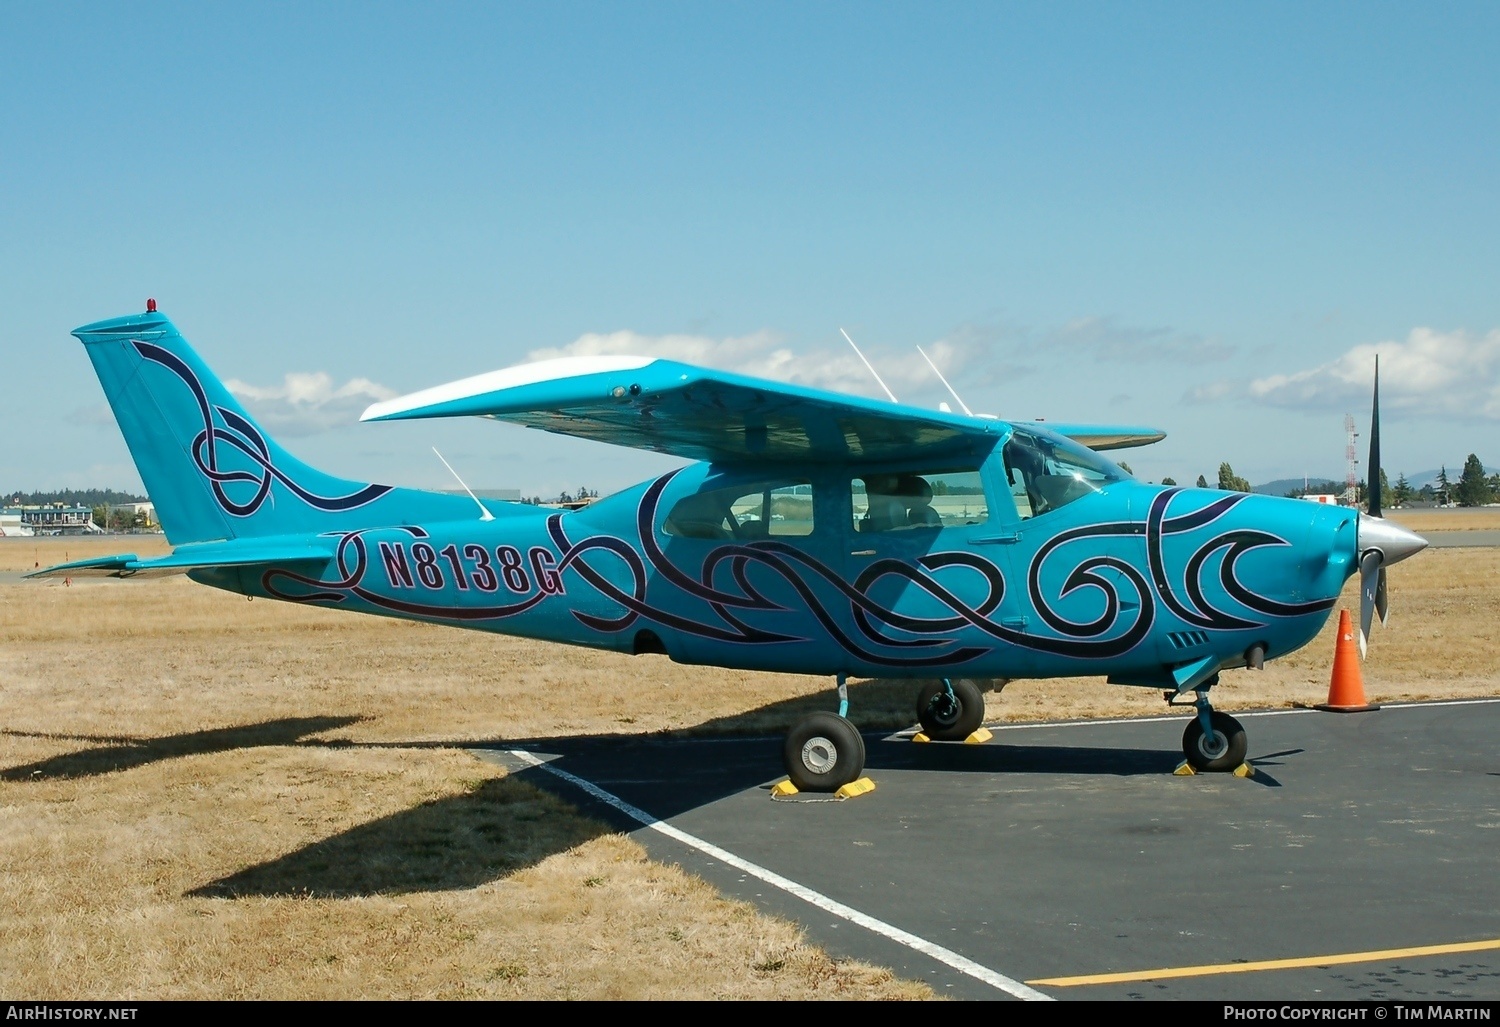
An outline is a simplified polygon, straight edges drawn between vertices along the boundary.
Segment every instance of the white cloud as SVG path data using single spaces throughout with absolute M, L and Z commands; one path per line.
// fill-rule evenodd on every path
M 294 372 L 286 374 L 279 386 L 262 387 L 231 379 L 225 382 L 227 389 L 243 401 L 262 426 L 274 434 L 289 436 L 306 436 L 356 422 L 361 412 L 370 402 L 394 398 L 396 392 L 366 378 L 355 378 L 338 387 L 327 372 Z
M 1362 401 L 1368 402 L 1372 388 L 1377 353 L 1380 358 L 1382 408 L 1420 416 L 1500 420 L 1500 328 L 1480 336 L 1461 331 L 1445 333 L 1428 328 L 1415 328 L 1404 342 L 1391 341 L 1356 346 L 1332 361 L 1307 370 L 1255 379 L 1248 385 L 1248 397 L 1265 404 L 1284 408 L 1335 409 Z
M 651 336 L 631 331 L 585 334 L 566 346 L 528 352 L 529 361 L 571 356 L 632 355 L 663 358 L 753 376 L 847 393 L 884 398 L 881 389 L 854 351 L 845 345 L 800 353 L 785 344 L 780 336 L 766 331 L 724 338 L 684 334 Z M 914 347 L 908 352 L 884 352 L 861 347 L 885 382 L 900 398 L 906 390 L 914 391 L 941 384 Z M 922 345 L 934 362 L 949 378 L 964 364 L 960 347 L 946 339 Z

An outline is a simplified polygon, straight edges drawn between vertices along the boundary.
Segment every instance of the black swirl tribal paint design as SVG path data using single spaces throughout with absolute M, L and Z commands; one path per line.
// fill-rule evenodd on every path
M 1333 600 L 1288 605 L 1257 594 L 1240 582 L 1235 564 L 1257 546 L 1287 546 L 1286 540 L 1262 531 L 1230 529 L 1201 542 L 1183 565 L 1186 601 L 1172 589 L 1162 540 L 1210 527 L 1246 497 L 1229 496 L 1181 516 L 1167 516 L 1177 489 L 1156 494 L 1145 522 L 1120 521 L 1081 526 L 1060 533 L 1039 547 L 1026 569 L 1026 600 L 1049 634 L 1013 627 L 996 618 L 1007 593 L 1005 574 L 995 563 L 964 550 L 930 553 L 910 561 L 878 559 L 851 580 L 795 545 L 774 538 L 712 545 L 694 573 L 669 559 L 655 535 L 660 502 L 676 471 L 650 483 L 636 508 L 636 541 L 599 533 L 575 539 L 569 530 L 578 521 L 555 513 L 544 522 L 549 546 L 532 546 L 529 577 L 517 554 L 511 562 L 516 582 L 510 603 L 471 603 L 455 596 L 475 582 L 481 591 L 499 591 L 487 549 L 479 544 L 451 545 L 442 550 L 449 569 L 446 577 L 432 547 L 421 542 L 424 575 L 406 585 L 432 590 L 432 603 L 392 595 L 375 584 L 367 530 L 340 534 L 334 559 L 339 577 L 329 582 L 279 569 L 265 573 L 262 584 L 272 596 L 297 602 L 336 603 L 352 596 L 392 613 L 470 624 L 499 621 L 531 611 L 551 597 L 568 602 L 562 574 L 571 571 L 621 612 L 605 616 L 569 606 L 571 616 L 593 631 L 610 635 L 642 623 L 715 642 L 757 645 L 828 640 L 859 662 L 885 668 L 933 668 L 966 664 L 1002 644 L 1063 657 L 1104 660 L 1128 653 L 1148 637 L 1162 610 L 1190 624 L 1213 629 L 1257 628 L 1263 623 L 1229 614 L 1211 605 L 1200 581 L 1210 557 L 1224 549 L 1218 573 L 1227 596 L 1256 614 L 1288 618 L 1328 610 Z M 1067 566 L 1055 597 L 1043 586 L 1043 570 L 1068 558 L 1069 546 L 1112 538 L 1141 539 L 1147 555 L 1145 573 L 1122 554 L 1096 549 Z M 891 577 L 920 590 L 948 612 L 938 616 L 913 616 L 872 599 L 877 584 Z M 1057 604 L 1086 588 L 1103 599 L 1100 615 L 1085 621 L 1070 620 L 1057 610 Z M 769 581 L 782 581 L 796 599 L 793 607 L 767 596 Z M 391 575 L 393 543 L 381 542 L 388 579 Z M 429 537 L 418 527 L 394 529 L 414 541 Z M 617 564 L 606 574 L 599 559 Z
M 167 368 L 185 383 L 195 397 L 203 422 L 203 428 L 193 440 L 190 449 L 196 467 L 209 482 L 216 501 L 225 512 L 234 516 L 247 517 L 256 513 L 269 497 L 273 480 L 278 481 L 309 506 L 328 512 L 348 511 L 372 502 L 391 491 L 391 486 L 371 484 L 345 496 L 327 497 L 310 492 L 273 464 L 269 444 L 254 425 L 234 411 L 210 403 L 205 389 L 190 367 L 166 348 L 134 339 L 133 344 L 143 358 Z M 225 470 L 220 459 L 220 444 L 229 445 L 258 466 L 258 470 Z M 233 483 L 253 483 L 255 489 L 244 502 L 236 502 L 225 489 Z M 215 413 L 224 427 L 215 424 Z

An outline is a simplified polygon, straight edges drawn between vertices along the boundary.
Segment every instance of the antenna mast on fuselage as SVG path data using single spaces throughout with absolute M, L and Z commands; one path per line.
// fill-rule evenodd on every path
M 917 346 L 918 351 L 923 357 L 953 398 L 966 415 L 972 418 L 973 414 L 933 361 L 920 346 Z
M 840 331 L 853 349 L 892 402 L 899 403 L 897 399 L 875 370 L 873 366 L 865 357 L 848 333 L 841 326 Z
M 435 446 L 431 448 L 438 458 L 458 482 L 464 490 L 480 509 L 480 520 L 485 521 L 494 520 L 494 516 L 490 511 L 480 500 L 442 455 Z

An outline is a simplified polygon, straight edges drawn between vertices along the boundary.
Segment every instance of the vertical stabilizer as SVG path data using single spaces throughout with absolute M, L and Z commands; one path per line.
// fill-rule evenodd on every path
M 293 458 L 268 437 L 192 349 L 166 316 L 151 309 L 147 313 L 88 324 L 71 333 L 84 343 L 169 541 L 174 545 L 223 539 L 324 531 L 348 523 L 347 513 L 374 503 L 392 491 L 390 486 L 358 483 L 331 477 Z

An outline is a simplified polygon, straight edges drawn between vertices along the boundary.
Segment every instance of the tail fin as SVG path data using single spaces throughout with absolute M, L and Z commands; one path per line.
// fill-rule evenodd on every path
M 169 541 L 174 544 L 331 530 L 351 527 L 348 512 L 373 504 L 392 491 L 390 486 L 358 483 L 331 477 L 294 459 L 269 438 L 203 362 L 165 316 L 155 312 L 153 303 L 147 313 L 88 324 L 71 333 L 84 343 Z

